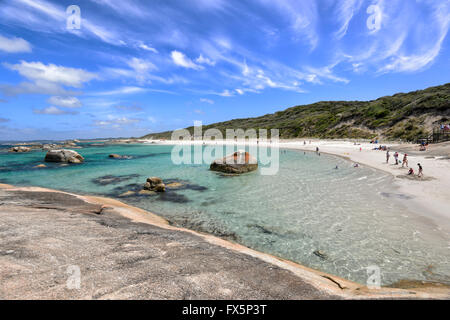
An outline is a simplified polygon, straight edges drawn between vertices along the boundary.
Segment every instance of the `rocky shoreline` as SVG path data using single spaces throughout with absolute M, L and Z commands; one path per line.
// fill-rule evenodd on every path
M 450 298 L 449 288 L 444 286 L 409 283 L 406 289 L 385 288 L 372 290 L 358 284 L 295 264 L 209 235 L 171 226 L 163 219 L 143 210 L 129 206 L 112 199 L 81 196 L 42 188 L 18 188 L 0 184 L 0 276 L 3 280 L 0 286 L 0 298 L 5 299 L 379 299 Z M 68 289 L 67 284 L 69 266 L 76 266 L 80 269 L 81 279 L 80 289 Z

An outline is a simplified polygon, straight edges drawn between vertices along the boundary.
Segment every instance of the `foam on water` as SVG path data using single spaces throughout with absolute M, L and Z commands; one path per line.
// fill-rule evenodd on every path
M 403 279 L 436 281 L 450 283 L 450 235 L 440 232 L 432 223 L 409 212 L 398 200 L 405 196 L 398 193 L 392 185 L 393 179 L 388 174 L 366 167 L 353 168 L 352 163 L 338 157 L 293 151 L 280 152 L 280 169 L 277 175 L 265 176 L 256 172 L 232 177 L 209 171 L 209 165 L 174 165 L 171 161 L 171 147 L 156 145 L 117 145 L 103 147 L 88 147 L 78 150 L 87 159 L 83 165 L 61 166 L 57 164 L 47 164 L 48 168 L 38 169 L 32 167 L 43 162 L 44 152 L 17 154 L 0 153 L 0 182 L 18 185 L 34 185 L 82 193 L 116 196 L 128 190 L 135 190 L 141 187 L 148 176 L 159 176 L 167 182 L 180 181 L 184 186 L 179 189 L 170 189 L 164 194 L 123 198 L 121 200 L 161 215 L 175 224 L 215 234 L 236 241 L 252 248 L 298 262 L 304 265 L 365 284 L 367 277 L 366 267 L 377 265 L 381 270 L 382 284 L 386 285 Z M 107 158 L 112 153 L 131 155 L 133 159 L 119 160 Z M 313 254 L 317 249 L 326 256 Z

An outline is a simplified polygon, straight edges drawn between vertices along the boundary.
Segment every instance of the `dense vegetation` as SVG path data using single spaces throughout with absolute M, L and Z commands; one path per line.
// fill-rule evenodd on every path
M 213 127 L 221 130 L 225 137 L 225 129 L 250 129 L 268 129 L 275 128 L 280 129 L 280 138 L 301 138 L 305 137 L 326 138 L 359 138 L 370 139 L 379 137 L 387 139 L 413 141 L 419 137 L 428 135 L 434 126 L 440 123 L 449 121 L 450 115 L 450 82 L 444 85 L 407 93 L 400 93 L 370 101 L 324 101 L 308 105 L 296 106 L 285 110 L 255 118 L 237 119 L 203 126 L 203 131 Z M 171 131 L 146 135 L 144 138 L 170 138 Z M 189 126 L 188 130 L 192 133 L 194 128 Z

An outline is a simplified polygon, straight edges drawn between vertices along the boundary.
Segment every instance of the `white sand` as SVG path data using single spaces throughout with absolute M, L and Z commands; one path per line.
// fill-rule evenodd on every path
M 425 179 L 415 180 L 401 178 L 397 176 L 406 176 L 408 169 L 396 164 L 393 155 L 397 148 L 404 148 L 405 145 L 388 144 L 382 143 L 390 148 L 390 160 L 388 165 L 386 161 L 386 152 L 372 149 L 378 145 L 363 142 L 355 146 L 355 142 L 335 140 L 306 140 L 306 146 L 303 140 L 283 140 L 278 143 L 280 148 L 286 148 L 313 151 L 318 147 L 320 152 L 344 157 L 363 166 L 369 166 L 390 173 L 395 177 L 393 186 L 398 187 L 398 192 L 412 198 L 403 202 L 411 212 L 426 218 L 440 230 L 450 233 L 450 160 L 439 160 L 439 155 L 431 159 L 426 159 L 427 153 L 420 155 L 408 155 L 409 166 L 413 168 L 417 175 L 418 169 L 417 162 L 422 164 Z M 148 143 L 165 144 L 169 145 L 180 144 L 203 144 L 203 141 L 156 141 L 144 141 Z M 235 144 L 235 141 L 209 141 L 209 144 Z M 403 160 L 403 153 L 399 152 L 399 160 Z M 246 145 L 256 145 L 254 141 Z M 259 143 L 260 146 L 265 146 L 265 143 Z M 408 145 L 409 150 L 413 145 Z

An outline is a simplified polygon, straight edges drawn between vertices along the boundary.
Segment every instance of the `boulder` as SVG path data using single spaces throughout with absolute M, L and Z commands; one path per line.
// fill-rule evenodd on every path
M 252 171 L 257 170 L 258 166 L 257 160 L 247 152 L 243 151 L 244 150 L 240 150 L 236 152 L 221 159 L 217 159 L 213 161 L 213 162 L 210 166 L 210 170 L 216 171 L 233 174 L 240 174 Z
M 53 162 L 72 163 L 80 163 L 84 162 L 84 158 L 79 154 L 76 152 L 72 150 L 62 149 L 58 150 L 51 150 L 47 152 L 45 159 L 46 162 Z
M 43 150 L 47 151 L 55 149 L 62 147 L 57 145 L 59 144 L 44 144 L 42 147 Z
M 156 191 L 146 190 L 144 189 L 140 191 L 137 193 L 140 195 L 152 195 L 156 194 Z
M 17 146 L 13 147 L 8 151 L 18 153 L 26 152 L 30 152 L 31 150 L 31 148 L 22 146 Z
M 165 192 L 165 184 L 164 184 L 162 179 L 158 177 L 151 177 L 147 179 L 147 181 L 144 186 L 144 190 L 154 191 L 159 192 Z

